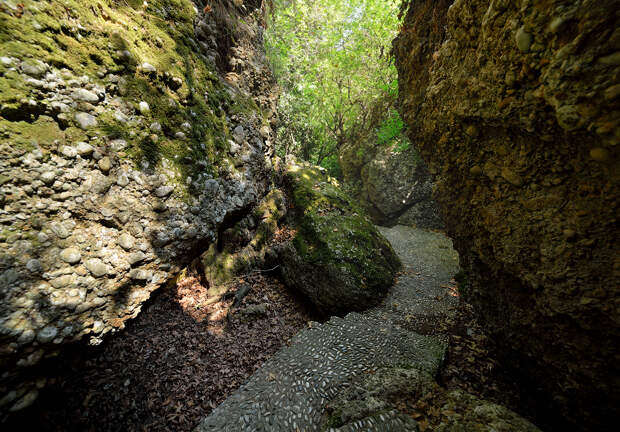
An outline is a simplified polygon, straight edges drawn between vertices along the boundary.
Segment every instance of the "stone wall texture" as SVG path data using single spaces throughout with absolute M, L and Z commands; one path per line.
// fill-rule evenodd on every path
M 616 0 L 531 1 L 527 0 L 415 0 L 404 4 L 405 22 L 393 49 L 398 66 L 402 115 L 410 128 L 410 137 L 438 180 L 435 195 L 466 274 L 461 283 L 464 297 L 475 304 L 479 314 L 500 345 L 509 363 L 518 369 L 525 389 L 540 389 L 551 397 L 544 410 L 577 424 L 583 429 L 600 430 L 606 420 L 618 415 L 620 395 L 620 292 L 618 236 L 618 145 L 620 138 L 620 2 Z
M 192 0 L 110 1 L 81 1 L 0 2 L 0 246 L 0 412 L 20 410 L 32 403 L 49 378 L 38 371 L 68 343 L 85 340 L 97 345 L 106 334 L 123 328 L 125 321 L 137 315 L 150 294 L 217 239 L 220 225 L 247 212 L 269 191 L 271 179 L 271 122 L 276 112 L 271 76 L 262 51 L 261 2 L 211 2 L 210 8 Z
M 400 151 L 393 146 L 373 146 L 363 142 L 346 143 L 340 151 L 339 158 L 346 186 L 352 195 L 369 214 L 375 223 L 383 226 L 404 225 L 440 230 L 443 226 L 437 206 L 432 197 L 433 179 L 414 146 Z

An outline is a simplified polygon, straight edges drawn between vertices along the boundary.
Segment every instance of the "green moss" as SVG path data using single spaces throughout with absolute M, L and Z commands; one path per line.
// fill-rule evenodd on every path
M 64 134 L 66 142 L 74 142 L 85 141 L 89 138 L 87 138 L 87 134 L 83 130 L 76 127 L 68 127 L 68 128 L 64 130 Z
M 391 271 L 386 271 L 386 262 L 388 267 L 397 268 L 399 263 L 393 251 L 356 203 L 341 190 L 336 181 L 316 167 L 292 166 L 287 172 L 286 176 L 291 192 L 295 217 L 294 224 L 298 231 L 293 241 L 294 248 L 304 261 L 318 265 L 336 265 L 350 275 L 363 275 L 362 281 L 385 286 L 390 285 L 392 276 Z M 376 259 L 378 253 L 387 259 Z
M 255 250 L 259 250 L 272 239 L 278 228 L 278 223 L 281 219 L 285 204 L 285 200 L 283 192 L 278 189 L 272 189 L 254 210 L 252 215 L 259 220 L 259 225 L 255 237 L 250 244 Z
M 212 175 L 217 175 L 216 166 L 223 164 L 230 136 L 222 106 L 234 113 L 260 112 L 253 99 L 237 94 L 233 98 L 218 80 L 216 71 L 201 58 L 195 48 L 193 23 L 196 15 L 193 1 L 187 0 L 150 0 L 146 9 L 139 0 L 118 1 L 114 0 L 92 1 L 62 0 L 55 2 L 29 3 L 20 17 L 5 8 L 0 8 L 0 51 L 4 56 L 43 61 L 57 68 L 66 68 L 75 76 L 88 75 L 92 81 L 94 72 L 105 70 L 123 76 L 122 97 L 135 105 L 142 101 L 148 102 L 151 110 L 141 123 L 124 123 L 116 121 L 112 112 L 106 111 L 98 116 L 98 126 L 85 133 L 74 131 L 67 139 L 86 139 L 86 135 L 125 139 L 129 145 L 125 154 L 139 166 L 145 159 L 153 170 L 166 158 L 178 174 L 178 184 L 188 197 L 193 193 L 185 181 L 188 176 L 194 178 L 206 168 Z M 23 124 L 1 121 L 0 127 L 17 137 L 18 145 L 29 146 L 33 138 L 46 143 L 57 137 L 54 129 L 34 127 L 31 133 L 29 122 L 36 121 L 41 109 L 28 104 L 28 99 L 35 99 L 35 90 L 26 83 L 23 76 L 2 66 L 0 73 L 0 114 L 8 120 L 23 119 Z M 164 81 L 163 73 L 182 79 L 182 86 L 172 92 Z M 162 132 L 156 142 L 149 138 L 148 126 L 154 121 L 162 124 Z M 142 74 L 137 66 L 146 61 L 157 69 L 157 77 Z M 186 134 L 186 139 L 175 139 L 175 133 L 181 131 Z M 181 129 L 182 123 L 190 123 L 190 130 Z M 122 53 L 129 52 L 131 59 Z
M 226 285 L 231 282 L 235 275 L 235 258 L 234 254 L 223 251 L 218 251 L 216 244 L 212 244 L 209 250 L 201 255 L 201 262 L 205 271 L 205 276 L 209 284 L 210 290 L 209 295 L 219 295 L 226 291 Z
M 17 71 L 7 71 L 0 79 L 0 106 L 2 106 L 2 112 L 5 113 L 10 110 L 16 110 L 20 109 L 22 104 L 21 101 L 30 97 L 31 88 L 25 82 L 22 76 Z
M 0 133 L 8 134 L 10 137 L 10 143 L 12 147 L 26 150 L 30 150 L 38 146 L 44 148 L 48 148 L 55 145 L 56 140 L 63 140 L 65 135 L 63 131 L 59 128 L 58 124 L 53 118 L 45 116 L 40 116 L 35 122 L 31 123 L 20 121 L 11 122 L 0 118 Z
M 252 113 L 260 113 L 261 111 L 257 104 L 251 97 L 240 94 L 236 94 L 231 100 L 230 104 L 230 112 L 233 114 L 238 114 L 240 115 Z

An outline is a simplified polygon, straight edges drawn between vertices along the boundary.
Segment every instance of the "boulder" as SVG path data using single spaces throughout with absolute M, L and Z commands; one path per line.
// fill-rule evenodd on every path
M 387 240 L 380 234 L 361 208 L 321 169 L 317 167 L 292 164 L 286 168 L 285 181 L 292 207 L 288 221 L 296 233 L 292 239 L 281 246 L 279 254 L 283 278 L 287 285 L 302 292 L 323 314 L 342 314 L 352 311 L 365 309 L 378 303 L 392 284 L 400 263 Z
M 357 142 L 345 144 L 340 153 L 340 161 L 345 181 L 351 192 L 369 214 L 374 222 L 380 225 L 391 226 L 398 224 L 437 229 L 444 228 L 437 206 L 432 197 L 433 179 L 417 151 L 412 146 L 401 151 L 395 145 L 383 146 L 372 146 Z
M 419 155 L 413 147 L 401 152 L 396 151 L 389 147 L 382 150 L 367 164 L 361 169 L 362 191 L 362 199 L 369 204 L 368 209 L 372 217 L 377 223 L 390 226 L 395 224 L 414 225 L 421 228 L 443 228 L 443 223 L 439 215 L 438 209 L 432 197 L 433 182 L 431 176 Z

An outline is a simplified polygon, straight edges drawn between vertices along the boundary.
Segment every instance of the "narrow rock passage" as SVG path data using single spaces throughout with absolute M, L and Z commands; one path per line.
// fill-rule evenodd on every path
M 456 302 L 448 287 L 449 281 L 458 270 L 458 258 L 448 238 L 439 233 L 398 226 L 393 228 L 380 228 L 382 232 L 391 243 L 403 262 L 403 272 L 389 294 L 380 305 L 363 313 L 350 313 L 345 318 L 334 317 L 324 324 L 314 323 L 291 340 L 290 346 L 282 349 L 260 369 L 238 390 L 199 424 L 196 431 L 314 431 L 330 428 L 326 420 L 329 404 L 349 388 L 351 381 L 390 368 L 407 371 L 426 376 L 435 376 L 443 359 L 447 343 L 444 336 L 423 336 L 407 329 L 407 322 L 415 315 L 434 315 L 447 313 Z M 396 411 L 377 410 L 331 430 L 347 431 L 360 430 L 417 430 L 416 421 Z

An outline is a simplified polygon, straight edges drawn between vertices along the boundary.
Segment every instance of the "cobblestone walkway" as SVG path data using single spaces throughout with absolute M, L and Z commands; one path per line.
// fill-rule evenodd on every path
M 441 337 L 425 336 L 407 330 L 404 324 L 411 315 L 448 313 L 456 301 L 445 286 L 458 270 L 458 258 L 448 238 L 441 234 L 402 226 L 380 229 L 391 243 L 403 262 L 403 273 L 388 295 L 380 305 L 363 313 L 351 313 L 343 318 L 334 317 L 324 324 L 314 323 L 293 338 L 290 345 L 282 349 L 252 376 L 249 381 L 197 425 L 196 432 L 219 431 L 270 431 L 414 431 L 418 428 L 413 420 L 395 411 L 373 413 L 335 429 L 325 425 L 325 413 L 330 402 L 347 388 L 352 380 L 385 368 L 415 369 L 426 376 L 435 376 L 445 354 L 446 342 Z

